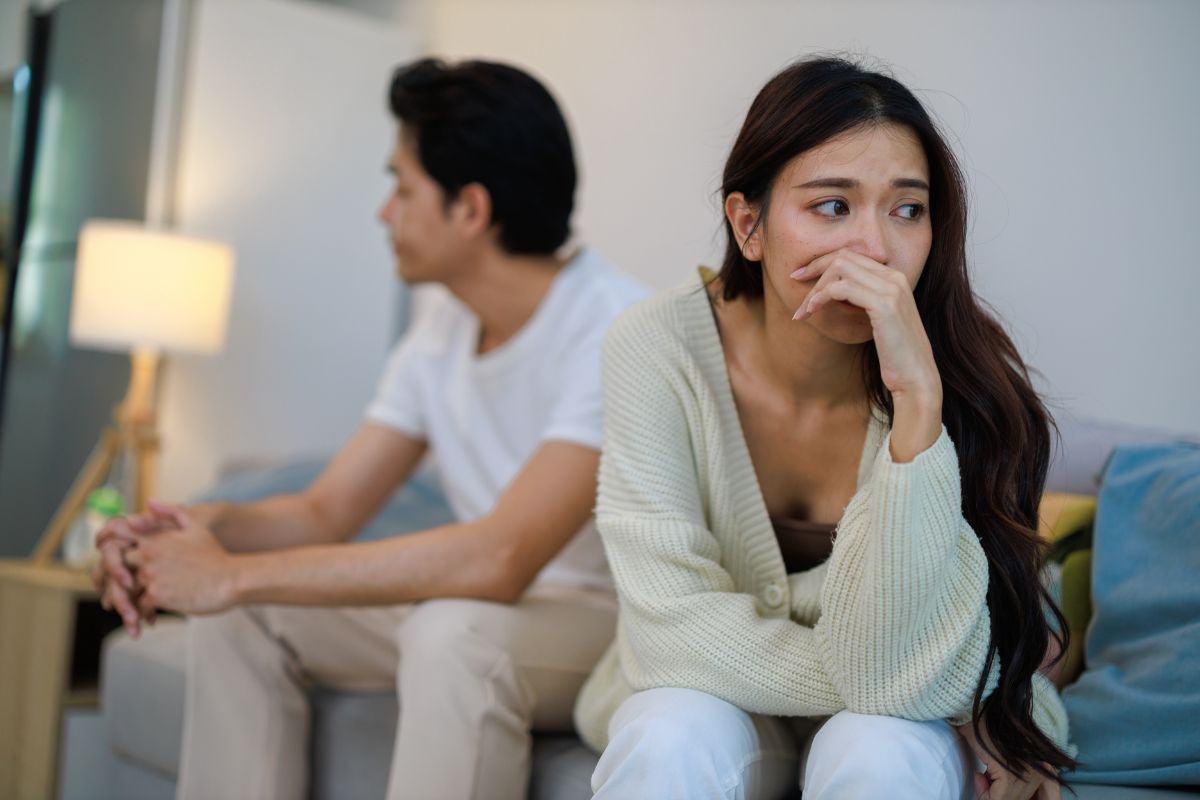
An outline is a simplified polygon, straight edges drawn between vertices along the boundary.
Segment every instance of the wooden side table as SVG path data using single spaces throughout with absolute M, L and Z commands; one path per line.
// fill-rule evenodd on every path
M 54 800 L 57 791 L 59 740 L 65 709 L 97 706 L 100 646 L 105 635 L 121 625 L 117 615 L 104 611 L 86 573 L 53 563 L 41 564 L 23 560 L 0 560 L 0 797 L 21 800 Z

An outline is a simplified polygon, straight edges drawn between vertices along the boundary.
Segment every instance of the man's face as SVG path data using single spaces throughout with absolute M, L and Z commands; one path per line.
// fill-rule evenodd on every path
M 463 241 L 453 219 L 453 203 L 447 204 L 443 190 L 425 171 L 418 160 L 412 138 L 401 132 L 387 167 L 394 177 L 393 187 L 377 216 L 387 229 L 400 277 L 411 284 L 431 281 L 444 282 L 450 277 L 450 271 L 463 262 Z

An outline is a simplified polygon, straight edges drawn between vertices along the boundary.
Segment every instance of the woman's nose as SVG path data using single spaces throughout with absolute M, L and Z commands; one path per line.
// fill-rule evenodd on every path
M 848 245 L 850 249 L 881 264 L 887 265 L 888 253 L 883 228 L 878 219 L 873 215 L 861 215 L 857 222 L 852 240 Z

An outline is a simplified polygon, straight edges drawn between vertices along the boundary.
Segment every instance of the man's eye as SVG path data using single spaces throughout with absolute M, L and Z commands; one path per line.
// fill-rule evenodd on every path
M 844 200 L 832 199 L 820 203 L 812 208 L 819 214 L 830 217 L 847 215 L 849 212 L 849 206 Z
M 925 206 L 919 203 L 910 203 L 900 206 L 895 213 L 902 218 L 910 220 L 914 220 L 918 219 L 924 214 Z

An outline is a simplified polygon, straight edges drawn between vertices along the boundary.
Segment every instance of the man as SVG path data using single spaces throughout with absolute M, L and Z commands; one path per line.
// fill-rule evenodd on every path
M 242 505 L 216 504 L 187 509 L 155 505 L 149 513 L 117 521 L 102 533 L 98 583 L 133 635 L 157 606 L 191 614 L 180 798 L 297 798 L 306 795 L 307 686 L 313 683 L 349 689 L 397 687 L 401 707 L 387 796 L 423 798 L 524 797 L 528 780 L 531 726 L 569 730 L 575 693 L 612 637 L 616 606 L 600 543 L 590 521 L 600 441 L 599 346 L 610 321 L 644 292 L 589 251 L 558 256 L 567 238 L 577 175 L 566 125 L 552 97 L 536 80 L 512 67 L 479 61 L 450 66 L 427 58 L 396 72 L 389 103 L 401 126 L 390 164 L 395 187 L 381 210 L 404 281 L 445 286 L 392 353 L 362 427 L 306 492 Z M 376 542 L 347 542 L 411 474 L 427 450 L 434 453 L 457 524 Z

